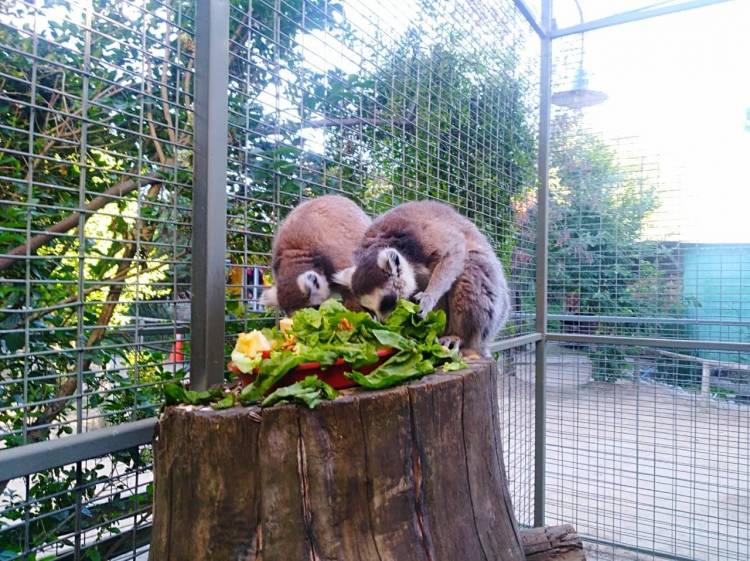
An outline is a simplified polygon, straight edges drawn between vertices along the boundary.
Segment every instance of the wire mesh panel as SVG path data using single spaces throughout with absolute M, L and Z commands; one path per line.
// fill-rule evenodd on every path
M 741 21 L 750 14 L 745 3 L 729 3 L 667 17 L 555 40 L 555 52 L 550 179 L 549 335 L 547 366 L 546 502 L 548 522 L 573 522 L 594 545 L 594 558 L 724 560 L 746 559 L 750 554 L 750 496 L 748 487 L 750 348 L 748 261 L 750 232 L 743 224 L 748 190 L 738 155 L 746 153 L 749 138 L 745 130 L 747 97 L 735 93 L 748 83 L 733 70 L 749 46 Z M 559 10 L 574 9 L 571 2 L 559 1 Z M 585 97 L 580 89 L 607 95 Z
M 727 361 L 707 364 L 680 349 L 640 347 L 550 346 L 547 365 L 548 394 L 547 479 L 547 508 L 549 523 L 574 521 L 580 533 L 598 543 L 597 552 L 611 553 L 615 544 L 639 551 L 644 559 L 664 555 L 682 559 L 746 559 L 750 553 L 750 529 L 748 525 L 748 495 L 750 488 L 750 418 L 746 398 L 750 383 L 748 365 L 738 366 L 738 353 L 727 353 Z M 598 357 L 614 348 L 623 356 L 622 362 L 602 364 Z M 612 383 L 605 380 L 622 376 L 623 370 L 637 373 L 630 379 Z M 703 375 L 711 377 L 710 390 L 701 389 Z
M 126 558 L 132 559 L 147 546 L 149 538 L 152 494 L 151 447 L 147 446 L 123 451 L 110 455 L 60 467 L 41 474 L 33 474 L 6 482 L 3 504 L 0 508 L 0 541 L 3 560 L 55 559 L 60 561 Z M 43 486 L 46 480 L 54 480 L 55 486 Z
M 535 436 L 535 344 L 527 344 L 501 352 L 499 358 L 499 370 L 500 374 L 498 386 L 500 418 L 503 431 L 502 436 L 502 443 L 504 447 L 504 456 L 509 488 L 518 523 L 523 526 L 530 527 L 534 526 L 534 508 Z
M 447 202 L 474 221 L 490 239 L 503 262 L 513 290 L 514 316 L 504 336 L 533 332 L 533 282 L 535 237 L 536 131 L 539 41 L 512 2 L 468 2 L 436 1 L 394 2 L 255 0 L 231 3 L 228 190 L 228 300 L 227 351 L 234 342 L 234 333 L 274 320 L 258 303 L 263 284 L 270 281 L 270 246 L 277 227 L 292 208 L 305 199 L 328 193 L 347 195 L 373 216 L 407 200 L 432 198 Z M 520 515 L 529 524 L 532 491 L 525 478 L 531 462 L 526 429 L 515 417 L 517 406 L 529 411 L 527 389 L 519 387 L 502 391 L 509 466 Z M 513 351 L 504 351 L 505 360 L 513 361 Z M 520 347 L 519 358 L 528 355 L 526 347 Z M 525 373 L 530 366 L 518 366 Z
M 343 193 L 362 205 L 372 215 L 406 200 L 432 198 L 447 201 L 472 219 L 491 238 L 512 278 L 530 278 L 533 261 L 533 233 L 526 215 L 533 202 L 536 77 L 532 64 L 538 48 L 525 23 L 510 2 L 486 4 L 451 2 L 378 3 L 377 9 L 359 2 L 270 1 L 232 4 L 230 77 L 229 258 L 232 274 L 228 297 L 242 327 L 263 317 L 256 302 L 260 281 L 268 276 L 270 242 L 277 225 L 298 201 L 324 193 Z M 526 283 L 518 283 L 517 310 L 532 301 Z M 518 333 L 529 332 L 529 322 L 512 327 Z
M 190 285 L 190 225 L 192 172 L 193 2 L 122 1 L 10 0 L 0 4 L 0 449 L 30 444 L 155 415 L 161 400 L 162 383 L 183 375 L 190 329 L 183 313 Z M 115 495 L 123 460 L 111 461 L 98 468 L 74 467 L 31 474 L 24 480 L 0 483 L 0 558 L 36 559 L 66 548 L 79 558 L 82 545 L 117 530 L 119 514 L 133 516 Z M 125 462 L 130 470 L 145 471 L 142 463 Z M 110 506 L 94 508 L 88 501 L 108 501 Z
M 3 144 L 1 150 L 0 297 L 2 304 L 0 363 L 2 401 L 0 433 L 4 447 L 86 430 L 93 426 L 153 415 L 160 382 L 173 377 L 182 361 L 177 343 L 188 334 L 176 317 L 190 281 L 187 273 L 189 244 L 192 51 L 190 8 L 177 2 L 148 8 L 145 2 L 80 4 L 64 2 L 27 3 L 18 1 L 2 3 L 0 73 Z

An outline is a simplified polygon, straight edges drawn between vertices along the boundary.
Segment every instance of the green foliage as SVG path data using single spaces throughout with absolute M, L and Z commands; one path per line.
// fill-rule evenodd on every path
M 678 315 L 683 309 L 682 299 L 669 275 L 674 270 L 675 250 L 667 245 L 644 240 L 649 219 L 660 205 L 657 185 L 642 174 L 632 173 L 619 162 L 620 154 L 599 136 L 583 128 L 580 114 L 568 112 L 553 122 L 550 171 L 548 288 L 550 313 L 590 316 L 596 315 L 668 317 Z M 552 323 L 553 329 L 604 335 L 661 336 L 665 326 L 650 323 L 584 322 L 572 320 Z M 596 380 L 612 381 L 632 375 L 632 367 L 626 360 L 625 351 L 618 347 L 594 346 L 587 349 L 593 368 L 592 377 Z
M 589 351 L 589 355 L 592 365 L 592 378 L 594 381 L 613 382 L 622 378 L 632 377 L 633 373 L 632 364 L 626 360 L 627 352 L 623 347 L 613 346 L 595 346 Z
M 658 357 L 655 363 L 654 379 L 671 385 L 680 386 L 688 388 L 699 388 L 702 380 L 702 366 L 700 362 L 662 357 Z
M 325 382 L 320 379 L 316 376 L 308 376 L 303 380 L 294 384 L 276 390 L 263 400 L 262 405 L 266 407 L 277 404 L 287 403 L 291 401 L 298 401 L 306 404 L 308 408 L 313 409 L 320 403 L 325 400 L 333 400 L 338 396 L 338 392 Z

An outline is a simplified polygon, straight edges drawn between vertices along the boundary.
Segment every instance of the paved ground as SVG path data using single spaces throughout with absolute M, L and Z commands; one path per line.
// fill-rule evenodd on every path
M 584 355 L 559 349 L 551 354 L 548 372 L 547 419 L 547 517 L 549 523 L 573 522 L 582 535 L 687 559 L 721 561 L 748 560 L 750 552 L 750 407 L 719 399 L 706 399 L 673 387 L 647 382 L 589 383 L 590 364 Z M 533 355 L 529 353 L 517 358 L 517 376 L 503 382 L 501 399 L 510 435 L 509 465 L 519 465 L 512 482 L 523 516 L 529 503 L 531 478 L 519 474 L 527 471 L 533 436 Z M 609 546 L 591 546 L 590 559 L 650 559 L 654 556 L 615 551 Z

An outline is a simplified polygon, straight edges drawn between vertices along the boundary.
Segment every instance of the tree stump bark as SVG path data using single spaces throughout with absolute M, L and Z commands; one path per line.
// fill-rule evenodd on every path
M 311 411 L 301 406 L 237 408 L 222 411 L 186 406 L 168 408 L 160 421 L 155 446 L 155 480 L 154 519 L 150 559 L 154 561 L 246 560 L 281 561 L 313 560 L 372 561 L 524 561 L 525 554 L 513 513 L 502 457 L 497 400 L 497 371 L 493 362 L 481 362 L 459 373 L 433 375 L 403 386 L 376 392 L 354 390 Z
M 569 524 L 564 525 L 526 529 L 521 531 L 521 537 L 527 561 L 585 561 L 585 554 L 582 543 L 573 526 Z

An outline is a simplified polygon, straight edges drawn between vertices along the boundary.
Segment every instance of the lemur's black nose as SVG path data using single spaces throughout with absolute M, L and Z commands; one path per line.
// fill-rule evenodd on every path
M 391 312 L 395 308 L 397 301 L 398 297 L 396 293 L 389 293 L 384 295 L 381 301 L 380 306 L 380 310 L 381 314 L 385 314 Z

